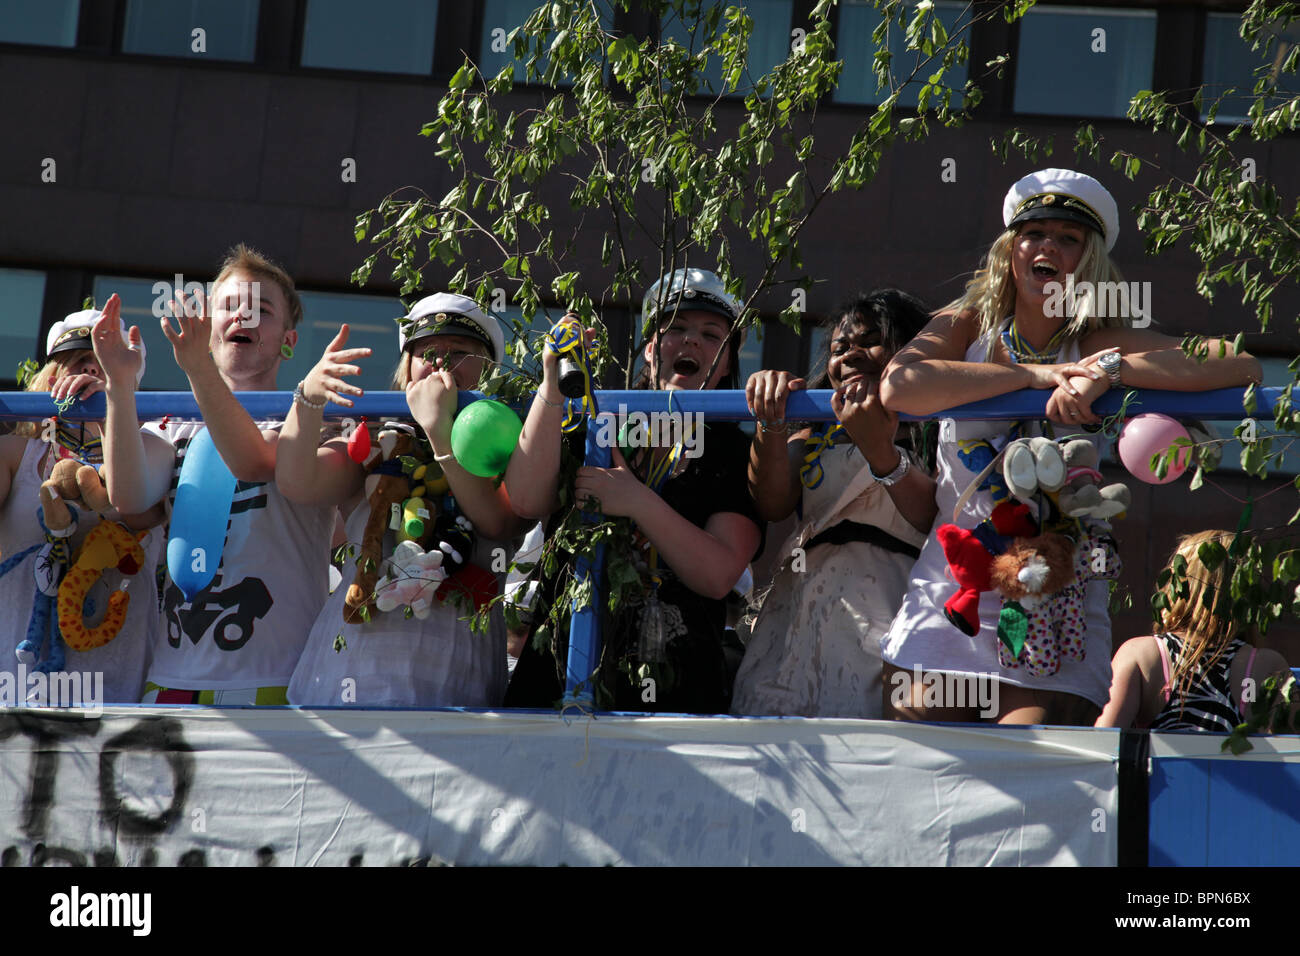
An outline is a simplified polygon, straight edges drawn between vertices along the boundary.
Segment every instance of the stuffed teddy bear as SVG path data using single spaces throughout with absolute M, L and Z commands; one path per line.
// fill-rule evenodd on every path
M 1001 616 L 999 630 L 999 659 L 1002 666 L 1013 669 L 1023 665 L 1030 676 L 1047 677 L 1058 672 L 1062 659 L 1084 660 L 1086 586 L 1094 580 L 1119 578 L 1122 566 L 1112 537 L 1084 534 L 1075 544 L 1059 535 L 1046 535 L 1023 542 L 997 559 L 989 577 L 1008 599 Z M 1045 542 L 1041 539 L 1062 539 Z
M 37 591 L 27 635 L 16 650 L 20 662 L 36 664 L 48 637 L 48 652 L 35 669 L 46 672 L 62 671 L 66 662 L 66 645 L 83 652 L 105 645 L 119 633 L 130 605 L 125 583 L 109 596 L 102 614 L 91 612 L 92 624 L 86 623 L 87 595 L 106 570 L 114 567 L 126 575 L 136 575 L 146 559 L 141 544 L 159 513 L 155 510 L 131 520 L 143 530 L 134 533 L 115 519 L 119 516 L 109 502 L 105 482 L 97 469 L 68 457 L 55 462 L 50 478 L 40 486 L 41 522 L 48 539 L 39 549 L 34 569 Z M 101 516 L 99 524 L 90 531 L 74 559 L 70 557 L 68 542 L 77 529 L 77 511 L 68 503 L 75 501 Z
M 953 524 L 940 525 L 936 533 L 949 565 L 949 575 L 958 585 L 958 591 L 944 604 L 944 614 L 950 622 L 969 637 L 977 634 L 980 627 L 978 610 L 981 593 L 992 589 L 989 580 L 989 570 L 994 556 L 1004 551 L 1011 540 L 1037 533 L 1037 528 L 1030 518 L 1028 507 L 1022 503 L 1006 501 L 996 506 L 991 515 L 974 530 L 963 529 Z

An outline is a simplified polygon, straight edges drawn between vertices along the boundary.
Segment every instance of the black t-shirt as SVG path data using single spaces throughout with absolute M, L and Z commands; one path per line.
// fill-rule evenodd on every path
M 643 604 L 623 605 L 616 616 L 605 612 L 602 623 L 602 656 L 597 692 L 598 705 L 620 710 L 692 713 L 725 713 L 730 698 L 729 673 L 723 653 L 726 601 L 697 595 L 662 562 L 658 568 L 662 582 L 656 594 L 663 613 L 667 650 L 667 667 L 651 664 L 648 672 L 641 671 L 636 655 Z M 665 482 L 659 493 L 666 503 L 695 526 L 703 528 L 713 514 L 727 512 L 740 514 L 754 522 L 761 535 L 765 527 L 748 492 L 747 474 L 749 439 L 733 423 L 706 424 L 699 457 L 691 460 L 683 472 Z M 508 707 L 552 707 L 563 695 L 563 672 L 568 646 L 567 629 L 554 639 L 555 653 L 536 650 L 530 637 L 518 661 L 505 701 Z M 541 620 L 555 598 L 556 581 L 543 579 L 537 620 Z M 654 700 L 650 700 L 641 678 L 647 674 L 654 679 Z M 553 515 L 547 527 L 549 533 L 562 515 Z

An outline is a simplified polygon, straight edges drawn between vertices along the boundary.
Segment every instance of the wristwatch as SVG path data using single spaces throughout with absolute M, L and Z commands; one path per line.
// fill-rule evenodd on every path
M 1108 376 L 1112 387 L 1121 387 L 1121 355 L 1117 352 L 1109 352 L 1102 355 L 1098 360 L 1098 365 Z

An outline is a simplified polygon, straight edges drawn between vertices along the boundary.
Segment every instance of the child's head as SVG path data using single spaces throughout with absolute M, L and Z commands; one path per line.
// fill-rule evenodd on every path
M 59 379 L 85 373 L 102 380 L 105 376 L 93 352 L 92 335 L 93 328 L 103 314 L 101 310 L 89 309 L 72 313 L 53 325 L 47 335 L 47 361 L 26 386 L 29 391 L 48 391 Z M 142 342 L 138 347 L 142 359 L 137 381 L 143 377 L 145 348 Z M 120 326 L 123 339 L 128 339 L 124 321 Z
M 680 269 L 664 276 L 648 290 L 643 300 L 643 318 L 655 331 L 648 338 L 643 349 L 644 367 L 636 387 L 648 387 L 653 380 L 659 388 L 735 388 L 739 369 L 739 352 L 742 336 L 731 332 L 740 314 L 741 304 L 725 290 L 724 284 L 714 273 L 697 269 Z M 718 357 L 725 343 L 726 351 Z
M 403 355 L 393 378 L 393 388 L 400 389 L 426 374 L 425 368 L 448 367 L 460 390 L 473 389 L 494 363 L 501 363 L 504 353 L 504 337 L 498 322 L 487 314 L 472 300 L 464 296 L 438 292 L 417 302 L 399 325 L 399 345 Z
M 1225 557 L 1212 570 L 1201 561 L 1198 552 L 1201 545 L 1212 541 L 1228 548 L 1235 536 L 1233 532 L 1213 530 L 1183 536 L 1178 542 L 1167 566 L 1170 571 L 1180 556 L 1186 563 L 1183 581 L 1177 583 L 1171 579 L 1162 588 L 1168 605 L 1158 613 L 1158 624 L 1163 631 L 1179 633 L 1188 649 L 1171 676 L 1172 686 L 1179 687 L 1189 680 L 1197 665 L 1208 666 L 1218 661 L 1241 627 L 1232 619 L 1230 588 L 1232 565 Z

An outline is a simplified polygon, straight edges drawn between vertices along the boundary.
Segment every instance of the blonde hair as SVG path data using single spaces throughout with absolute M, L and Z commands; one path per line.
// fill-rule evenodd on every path
M 1015 311 L 1016 291 L 1012 268 L 1012 250 L 1020 231 L 1027 223 L 1020 223 L 1005 230 L 994 242 L 967 285 L 964 294 L 939 311 L 958 313 L 973 313 L 978 322 L 978 337 L 992 338 L 1005 319 Z M 1125 316 L 1096 317 L 1094 313 L 1095 297 L 1078 293 L 1077 288 L 1086 281 L 1094 290 L 1100 282 L 1122 282 L 1122 275 L 1110 258 L 1101 235 L 1091 228 L 1085 228 L 1084 249 L 1074 276 L 1075 291 L 1074 314 L 1067 327 L 1066 339 L 1072 341 L 1098 328 L 1128 326 L 1130 319 Z
M 230 249 L 224 258 L 211 287 L 213 293 L 230 274 L 239 271 L 254 275 L 257 279 L 270 282 L 278 286 L 284 294 L 289 312 L 287 328 L 295 329 L 303 317 L 303 308 L 293 280 L 282 267 L 252 247 L 240 243 Z
M 410 382 L 410 371 L 412 351 L 409 347 L 404 350 L 397 366 L 393 371 L 390 388 L 397 391 L 403 391 Z M 481 357 L 486 360 L 480 380 L 489 373 L 493 365 L 493 361 L 490 349 L 483 343 L 474 340 L 474 344 L 481 349 Z M 436 336 L 426 336 L 430 340 Z M 425 339 L 416 339 L 417 343 Z
M 1236 537 L 1232 531 L 1211 530 L 1183 536 L 1178 540 L 1167 567 L 1170 572 L 1180 555 L 1186 563 L 1183 581 L 1176 587 L 1172 578 L 1161 589 L 1167 603 L 1158 613 L 1158 622 L 1163 631 L 1180 633 L 1184 641 L 1184 652 L 1176 663 L 1170 676 L 1170 686 L 1184 698 L 1198 669 L 1207 669 L 1219 662 L 1240 630 L 1240 625 L 1231 616 L 1231 590 L 1232 563 L 1225 554 L 1214 569 L 1210 569 L 1201 560 L 1198 553 L 1201 544 L 1214 541 L 1228 545 Z
M 83 353 L 93 351 L 88 348 L 59 352 L 48 359 L 44 366 L 30 379 L 24 390 L 31 392 L 48 392 L 55 381 L 65 375 L 73 365 L 84 357 Z M 20 437 L 35 438 L 41 433 L 41 422 L 20 422 L 15 425 L 12 433 Z

